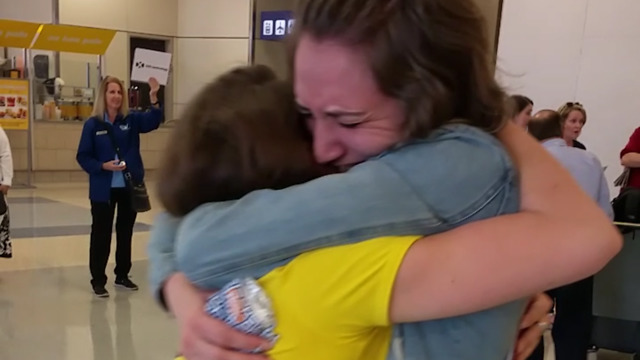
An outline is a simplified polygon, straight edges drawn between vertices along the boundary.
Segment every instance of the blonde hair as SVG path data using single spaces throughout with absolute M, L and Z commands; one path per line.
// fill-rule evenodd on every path
M 109 84 L 114 83 L 120 86 L 123 98 L 120 109 L 117 111 L 121 115 L 127 115 L 129 111 L 128 98 L 127 92 L 123 82 L 119 78 L 112 76 L 106 76 L 101 83 L 96 98 L 93 109 L 92 116 L 104 121 L 104 114 L 106 110 L 106 94 Z
M 563 126 L 565 122 L 572 111 L 579 111 L 583 114 L 585 125 L 587 121 L 587 114 L 585 109 L 581 103 L 577 102 L 567 102 L 556 111 L 560 114 L 562 121 Z

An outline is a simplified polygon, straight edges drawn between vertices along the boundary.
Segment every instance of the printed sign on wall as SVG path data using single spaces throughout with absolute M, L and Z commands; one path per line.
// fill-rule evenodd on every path
M 261 12 L 260 21 L 260 39 L 270 41 L 282 41 L 292 30 L 294 25 L 293 12 L 291 11 L 265 11 Z
M 28 112 L 29 106 L 29 84 L 28 80 L 0 79 L 0 126 L 6 130 L 27 130 L 29 126 L 29 116 Z

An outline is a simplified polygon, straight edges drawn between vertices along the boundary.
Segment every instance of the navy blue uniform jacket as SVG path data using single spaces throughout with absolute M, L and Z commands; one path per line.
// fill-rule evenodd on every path
M 103 163 L 116 159 L 116 153 L 111 140 L 106 130 L 108 124 L 96 117 L 91 117 L 85 122 L 79 144 L 76 158 L 78 163 L 89 175 L 90 188 L 89 193 L 90 200 L 96 202 L 110 202 L 110 197 L 113 172 L 102 170 Z M 121 154 L 134 181 L 139 182 L 144 180 L 144 167 L 140 151 L 140 134 L 150 132 L 158 128 L 162 121 L 162 109 L 153 107 L 145 112 L 131 112 L 126 116 L 119 115 L 115 120 L 111 128 L 119 145 Z

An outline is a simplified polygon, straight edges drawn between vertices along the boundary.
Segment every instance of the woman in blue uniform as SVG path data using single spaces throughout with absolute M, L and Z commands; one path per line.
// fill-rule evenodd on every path
M 131 268 L 131 245 L 134 225 L 137 214 L 132 207 L 132 197 L 123 173 L 126 169 L 134 182 L 139 183 L 144 180 L 144 168 L 140 151 L 140 134 L 149 132 L 158 128 L 162 120 L 162 112 L 157 96 L 160 86 L 155 78 L 149 78 L 151 108 L 144 112 L 129 112 L 127 95 L 123 82 L 116 77 L 108 76 L 101 82 L 92 116 L 85 122 L 76 157 L 78 163 L 89 175 L 92 222 L 90 242 L 90 269 L 92 278 L 91 282 L 95 296 L 108 298 L 109 294 L 105 287 L 107 280 L 105 270 L 109 258 L 114 215 L 117 206 L 116 231 L 117 246 L 116 251 L 115 285 L 131 290 L 137 290 L 138 286 L 130 280 L 128 275 Z

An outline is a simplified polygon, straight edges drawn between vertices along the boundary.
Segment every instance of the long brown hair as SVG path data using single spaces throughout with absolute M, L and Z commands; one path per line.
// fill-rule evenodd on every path
M 381 91 L 388 96 L 403 101 L 407 116 L 406 130 L 411 137 L 424 137 L 432 130 L 452 121 L 461 121 L 491 132 L 497 131 L 505 122 L 504 106 L 505 94 L 495 80 L 493 60 L 485 18 L 473 0 L 301 0 L 290 45 L 290 59 L 291 63 L 300 34 L 307 34 L 319 39 L 331 39 L 341 41 L 348 45 L 361 46 L 367 49 L 371 69 Z
M 509 114 L 509 118 L 514 118 L 522 112 L 529 105 L 533 106 L 534 102 L 529 98 L 523 95 L 511 95 L 508 99 L 511 103 L 511 110 Z
M 279 189 L 302 183 L 331 172 L 329 168 L 318 165 L 313 159 L 311 140 L 298 118 L 291 85 L 277 79 L 273 71 L 265 66 L 257 65 L 237 68 L 224 74 L 203 88 L 188 105 L 170 139 L 161 165 L 158 189 L 159 197 L 165 208 L 173 215 L 182 216 L 204 203 L 237 199 L 252 191 L 260 189 Z
M 126 89 L 124 85 L 123 81 L 116 77 L 112 76 L 106 76 L 102 81 L 98 90 L 97 97 L 95 101 L 92 113 L 92 117 L 96 117 L 102 121 L 106 110 L 106 94 L 109 84 L 113 83 L 118 84 L 121 90 L 122 94 L 122 101 L 121 106 L 118 112 L 121 115 L 127 115 L 129 111 L 128 98 Z

